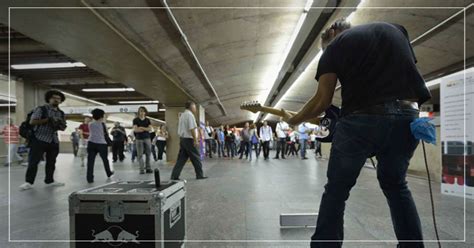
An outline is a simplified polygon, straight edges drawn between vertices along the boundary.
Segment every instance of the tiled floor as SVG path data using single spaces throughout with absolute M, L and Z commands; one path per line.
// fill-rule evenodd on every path
M 313 228 L 300 228 L 282 229 L 279 225 L 279 213 L 294 213 L 317 212 L 319 202 L 325 182 L 327 160 L 310 159 L 303 161 L 296 158 L 265 161 L 261 158 L 250 162 L 236 159 L 226 160 L 214 158 L 204 162 L 205 173 L 210 177 L 206 180 L 196 181 L 192 166 L 186 166 L 180 178 L 187 179 L 188 220 L 187 229 L 189 242 L 185 247 L 307 247 Z M 35 188 L 25 192 L 20 192 L 17 187 L 23 182 L 25 167 L 17 166 L 11 168 L 11 195 L 8 194 L 8 168 L 0 168 L 0 247 L 69 247 L 68 243 L 61 242 L 45 243 L 18 241 L 8 243 L 8 208 L 9 196 L 11 216 L 10 240 L 67 240 L 69 236 L 68 196 L 71 192 L 93 186 L 86 183 L 85 170 L 72 155 L 61 154 L 58 159 L 56 179 L 66 183 L 66 187 L 54 188 L 46 188 L 42 181 L 44 176 L 43 165 L 39 171 Z M 345 219 L 345 239 L 353 241 L 344 243 L 344 247 L 395 247 L 395 242 L 365 242 L 360 240 L 391 240 L 395 239 L 387 205 L 375 177 L 375 170 L 368 168 L 364 168 L 347 204 Z M 462 240 L 464 236 L 464 202 L 462 198 L 441 195 L 438 183 L 434 185 L 436 206 L 441 238 L 447 240 Z M 425 240 L 434 239 L 427 181 L 411 177 L 409 181 L 422 221 Z M 469 242 L 445 243 L 442 247 L 474 247 L 474 201 L 467 199 L 466 212 L 467 238 Z M 152 175 L 138 175 L 137 166 L 128 161 L 115 164 L 117 179 L 123 180 L 152 179 Z M 100 161 L 96 165 L 96 182 L 92 185 L 100 185 L 107 181 Z M 152 167 L 160 167 L 163 178 L 168 178 L 172 169 L 170 165 L 154 163 Z M 433 243 L 427 243 L 425 247 L 438 247 Z M 235 242 L 239 240 L 250 240 L 243 242 Z M 302 240 L 299 242 L 288 242 L 294 240 Z

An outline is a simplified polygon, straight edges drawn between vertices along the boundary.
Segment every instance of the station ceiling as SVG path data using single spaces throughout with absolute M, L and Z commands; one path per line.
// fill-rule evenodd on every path
M 242 101 L 255 100 L 274 106 L 297 110 L 315 93 L 317 86 L 314 76 L 317 65 L 316 55 L 320 50 L 319 35 L 324 28 L 338 18 L 350 16 L 351 22 L 355 25 L 379 21 L 393 22 L 405 26 L 413 43 L 420 71 L 427 80 L 464 68 L 464 55 L 468 66 L 473 63 L 472 29 L 474 25 L 471 1 L 457 0 L 420 0 L 416 1 L 402 0 L 348 0 L 326 1 L 288 0 L 237 1 L 225 0 L 178 0 L 162 1 L 140 0 L 133 1 L 117 0 L 87 0 L 55 1 L 41 0 L 37 1 L 3 1 L 0 5 L 30 7 L 38 6 L 63 7 L 67 9 L 10 9 L 11 26 L 14 30 L 12 48 L 12 60 L 40 61 L 44 60 L 79 61 L 86 64 L 86 68 L 37 72 L 20 72 L 17 76 L 30 80 L 65 89 L 92 99 L 100 99 L 102 95 L 81 93 L 82 87 L 105 85 L 109 87 L 123 86 L 136 88 L 136 92 L 132 94 L 112 94 L 105 96 L 103 100 L 112 103 L 125 98 L 159 100 L 163 107 L 182 105 L 186 99 L 192 99 L 206 108 L 206 118 L 214 124 L 232 124 L 263 117 L 239 110 L 239 106 Z M 8 23 L 8 14 L 3 7 L 0 19 L 2 23 L 0 66 L 5 69 L 5 27 Z M 334 104 L 340 104 L 340 97 L 337 93 L 334 98 Z M 466 49 L 464 54 L 464 36 Z

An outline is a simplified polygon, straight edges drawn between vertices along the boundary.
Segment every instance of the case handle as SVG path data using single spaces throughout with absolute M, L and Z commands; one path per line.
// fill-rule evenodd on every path
M 113 223 L 122 222 L 124 219 L 124 205 L 122 201 L 106 201 L 104 209 L 104 220 L 107 222 L 115 222 Z

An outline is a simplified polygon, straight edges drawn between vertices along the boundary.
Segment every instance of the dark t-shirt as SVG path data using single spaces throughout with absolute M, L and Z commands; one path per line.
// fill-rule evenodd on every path
M 146 128 L 150 126 L 151 124 L 150 120 L 147 118 L 146 118 L 142 120 L 138 117 L 133 120 L 133 125 L 135 125 L 138 127 L 144 127 Z M 148 132 L 135 132 L 135 135 L 136 139 L 150 139 L 150 133 Z
M 113 141 L 122 142 L 124 142 L 126 139 L 125 129 L 124 128 L 120 126 L 121 127 L 114 127 L 111 132 L 111 133 L 113 137 Z M 123 132 L 121 132 L 116 129 L 119 129 Z
M 357 26 L 343 32 L 330 43 L 322 55 L 317 69 L 316 80 L 325 73 L 336 73 L 342 87 L 342 115 L 367 107 L 399 99 L 418 99 L 419 105 L 432 97 L 425 85 L 424 80 L 416 67 L 416 59 L 408 38 L 408 34 L 405 28 L 400 25 L 381 22 Z

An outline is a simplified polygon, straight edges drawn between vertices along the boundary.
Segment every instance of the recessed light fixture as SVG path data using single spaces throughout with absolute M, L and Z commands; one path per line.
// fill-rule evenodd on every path
M 133 88 L 86 88 L 81 90 L 84 92 L 132 92 L 136 90 Z
M 86 65 L 80 62 L 65 62 L 61 63 L 45 63 L 25 64 L 21 64 L 11 65 L 11 68 L 17 70 L 36 69 L 43 69 L 62 68 L 82 67 L 86 67 Z
M 160 102 L 156 100 L 151 100 L 153 101 L 119 101 L 119 104 L 156 104 Z
M 163 112 L 167 110 L 165 109 L 159 109 L 159 111 Z

